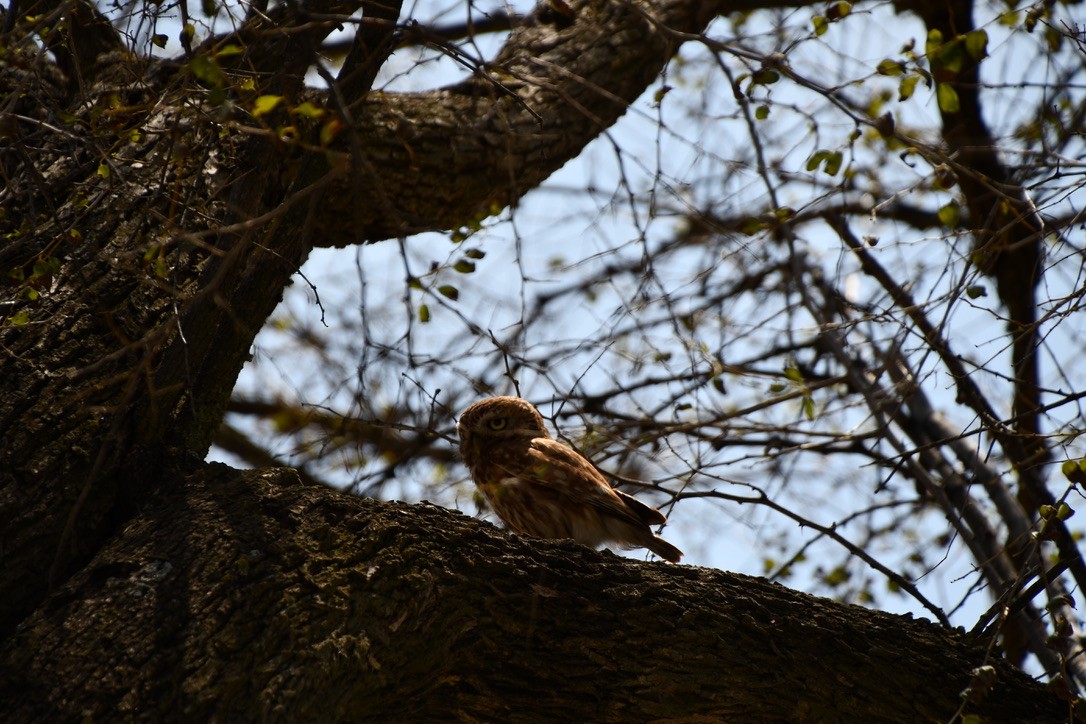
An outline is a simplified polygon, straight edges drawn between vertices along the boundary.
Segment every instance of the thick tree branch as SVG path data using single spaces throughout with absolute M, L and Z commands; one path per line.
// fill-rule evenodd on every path
M 462 84 L 426 93 L 385 93 L 370 97 L 361 105 L 355 130 L 365 154 L 352 185 L 325 199 L 316 237 L 325 245 L 336 246 L 403 235 L 419 231 L 459 228 L 510 205 L 573 157 L 604 129 L 616 121 L 657 76 L 676 48 L 659 25 L 690 33 L 700 31 L 725 4 L 660 0 L 636 6 L 607 0 L 584 0 L 570 4 L 575 17 L 557 22 L 545 3 L 522 25 L 515 27 L 497 57 Z M 344 217 L 355 219 L 350 229 L 337 222 Z M 360 210 L 358 199 L 378 199 Z
M 682 566 L 636 563 L 566 542 L 523 541 L 472 519 L 436 507 L 379 503 L 302 485 L 289 469 L 240 472 L 201 463 L 179 484 L 163 480 L 162 495 L 138 515 L 0 649 L 0 699 L 13 720 L 107 718 L 126 713 L 193 720 L 277 718 L 320 721 L 460 718 L 618 721 L 697 718 L 723 720 L 950 721 L 978 666 L 991 664 L 992 687 L 975 686 L 964 710 L 992 721 L 1061 722 L 1067 708 L 1041 686 L 957 634 L 925 621 L 830 602 L 746 576 Z

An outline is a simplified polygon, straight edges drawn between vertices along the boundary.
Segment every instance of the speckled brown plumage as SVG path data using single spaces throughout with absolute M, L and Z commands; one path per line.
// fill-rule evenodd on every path
M 529 403 L 517 397 L 493 397 L 475 403 L 463 411 L 458 424 L 461 452 L 475 482 L 495 512 L 509 529 L 519 534 L 548 539 L 570 538 L 591 547 L 611 542 L 625 548 L 645 547 L 667 561 L 677 562 L 682 555 L 681 551 L 652 532 L 649 526 L 662 524 L 667 520 L 663 514 L 628 495 L 615 490 L 588 460 L 569 447 L 551 438 L 538 411 Z

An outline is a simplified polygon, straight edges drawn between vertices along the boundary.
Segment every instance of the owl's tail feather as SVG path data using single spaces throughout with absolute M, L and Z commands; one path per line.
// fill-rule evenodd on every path
M 651 540 L 646 546 L 647 548 L 660 557 L 672 563 L 678 563 L 683 555 L 679 549 L 658 536 L 653 535 Z
M 680 550 L 649 530 L 649 526 L 662 524 L 666 523 L 666 517 L 658 510 L 619 490 L 614 490 L 626 507 L 643 525 L 635 539 L 639 542 L 635 545 L 645 547 L 665 560 L 676 564 L 683 555 Z

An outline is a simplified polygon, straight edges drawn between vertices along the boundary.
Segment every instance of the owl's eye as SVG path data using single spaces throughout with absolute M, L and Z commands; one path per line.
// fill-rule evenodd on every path
M 494 431 L 500 431 L 506 428 L 508 421 L 506 417 L 498 417 L 488 420 L 486 424 L 488 428 Z

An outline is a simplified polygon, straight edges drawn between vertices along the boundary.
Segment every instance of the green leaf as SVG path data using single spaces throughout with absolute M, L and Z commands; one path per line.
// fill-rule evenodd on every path
M 840 170 L 843 160 L 843 154 L 840 152 L 833 152 L 827 156 L 825 163 L 824 169 L 827 174 L 832 176 L 837 174 Z
M 802 410 L 808 421 L 814 421 L 816 414 L 815 402 L 811 396 L 807 395 L 802 398 Z
M 953 86 L 948 83 L 937 83 L 937 97 L 939 106 L 941 110 L 947 113 L 957 113 L 960 109 L 960 104 L 958 95 Z
M 941 223 L 948 228 L 954 229 L 958 228 L 961 218 L 961 213 L 960 208 L 957 202 L 953 201 L 938 209 L 937 215 Z
M 826 11 L 828 18 L 833 22 L 848 16 L 851 12 L 852 6 L 850 2 L 840 1 L 829 6 Z
M 829 152 L 824 150 L 819 150 L 814 153 L 808 161 L 805 169 L 810 172 L 815 171 L 829 154 Z
M 232 43 L 224 46 L 215 52 L 215 58 L 223 58 L 235 56 L 243 54 L 245 50 L 243 47 L 237 44 Z
M 767 68 L 761 68 L 752 75 L 752 83 L 754 84 L 769 85 L 777 83 L 780 79 L 780 74 L 775 70 Z
M 322 124 L 320 134 L 320 142 L 322 146 L 329 146 L 333 141 L 346 126 L 338 117 L 334 117 Z
M 479 249 L 472 248 L 464 250 L 464 255 L 468 258 L 476 260 L 484 259 L 486 253 Z
M 21 310 L 9 318 L 12 325 L 17 326 L 21 326 L 27 324 L 30 319 L 29 314 L 25 310 Z
M 934 54 L 942 44 L 943 38 L 941 31 L 935 28 L 930 30 L 926 39 L 926 46 L 925 50 L 926 54 L 930 56 Z
M 1077 461 L 1071 460 L 1066 461 L 1061 465 L 1061 470 L 1070 483 L 1080 485 L 1086 485 L 1086 457 Z
M 840 170 L 843 160 L 843 154 L 840 152 L 832 152 L 825 150 L 819 150 L 814 153 L 807 163 L 806 168 L 807 171 L 814 171 L 823 165 L 823 170 L 830 175 L 836 175 Z
M 983 285 L 971 285 L 966 288 L 966 295 L 971 299 L 975 299 L 981 297 L 986 297 L 987 295 L 986 287 Z
M 165 48 L 168 41 L 168 36 L 164 34 L 153 34 L 151 40 L 154 45 L 160 48 Z
M 763 104 L 758 106 L 755 110 L 755 116 L 756 120 L 762 121 L 767 119 L 770 113 L 769 107 Z
M 967 33 L 964 37 L 966 50 L 971 57 L 978 62 L 988 56 L 987 50 L 988 36 L 984 29 L 978 29 Z
M 59 261 L 56 265 L 50 264 L 48 260 L 36 259 L 33 266 L 32 278 L 41 277 L 53 274 L 59 266 Z
M 209 57 L 205 54 L 194 55 L 188 65 L 188 69 L 196 78 L 212 88 L 220 88 L 225 85 L 226 79 L 218 65 Z
M 746 217 L 739 225 L 738 229 L 743 235 L 751 236 L 767 228 L 767 224 L 762 220 L 756 217 Z
M 899 86 L 899 101 L 904 101 L 909 99 L 913 95 L 918 82 L 920 79 L 920 75 L 910 75 L 903 78 Z
M 428 305 L 422 303 L 418 310 L 418 318 L 421 323 L 428 323 L 431 319 L 431 314 Z
M 443 285 L 438 287 L 437 291 L 444 296 L 454 301 L 458 300 L 459 292 L 455 286 L 449 285 Z
M 904 64 L 897 60 L 884 59 L 877 64 L 876 72 L 881 75 L 888 76 L 896 76 L 903 75 L 906 70 Z
M 283 96 L 275 95 L 260 95 L 254 102 L 252 111 L 254 116 L 259 117 L 268 113 L 275 109 L 283 100 Z
M 812 23 L 816 37 L 821 36 L 828 30 L 829 22 L 826 18 L 820 15 L 815 15 L 812 19 Z
M 326 114 L 326 110 L 317 106 L 310 101 L 306 101 L 293 108 L 293 112 L 308 118 L 314 119 L 318 119 L 322 117 Z
M 110 169 L 107 163 L 101 162 L 98 167 L 96 172 L 98 176 L 104 179 L 108 179 L 110 175 Z
M 1075 512 L 1066 502 L 1059 504 L 1056 513 L 1056 517 L 1063 522 L 1073 516 Z
M 954 42 L 942 46 L 931 60 L 934 71 L 941 71 L 945 77 L 941 80 L 952 80 L 964 68 L 967 55 L 961 42 Z
M 456 272 L 464 274 L 472 273 L 476 270 L 476 266 L 473 262 L 463 259 L 458 261 L 457 261 L 453 268 Z
M 1055 53 L 1059 51 L 1063 45 L 1065 37 L 1063 33 L 1054 28 L 1046 26 L 1044 33 L 1045 42 L 1050 53 Z

